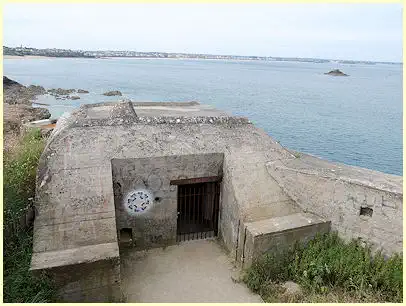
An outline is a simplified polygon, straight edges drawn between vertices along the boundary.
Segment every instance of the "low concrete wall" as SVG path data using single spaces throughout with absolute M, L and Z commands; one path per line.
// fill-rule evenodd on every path
M 330 229 L 330 222 L 322 220 L 311 214 L 296 213 L 291 215 L 252 222 L 245 224 L 244 241 L 244 246 L 242 262 L 242 267 L 247 268 L 251 266 L 252 262 L 263 254 L 268 253 L 275 253 L 283 251 L 293 247 L 296 242 L 305 243 L 311 239 L 318 233 L 327 233 Z
M 58 293 L 61 301 L 76 302 L 82 301 L 89 302 L 119 302 L 123 301 L 120 288 L 120 262 L 117 243 L 107 243 L 105 244 L 93 245 L 54 251 L 33 254 L 31 266 L 31 271 L 36 275 L 43 273 L 48 274 L 53 280 L 58 289 Z
M 66 266 L 62 266 L 49 270 L 48 274 L 52 277 L 57 287 L 60 288 L 59 293 L 62 300 L 72 302 L 80 302 L 84 301 L 89 302 L 122 302 L 123 300 L 120 293 L 120 267 L 119 260 L 105 260 L 92 263 L 86 263 Z M 84 279 L 83 275 L 87 275 Z
M 394 252 L 402 252 L 403 230 L 403 207 L 402 203 L 403 197 L 403 178 L 366 169 L 339 164 L 335 164 L 309 155 L 301 154 L 300 158 L 271 162 L 267 164 L 269 173 L 277 180 L 279 184 L 299 205 L 305 211 L 311 212 L 331 221 L 332 230 L 338 231 L 339 235 L 348 240 L 353 238 L 363 240 L 372 244 L 373 250 L 382 249 L 385 254 L 389 255 Z

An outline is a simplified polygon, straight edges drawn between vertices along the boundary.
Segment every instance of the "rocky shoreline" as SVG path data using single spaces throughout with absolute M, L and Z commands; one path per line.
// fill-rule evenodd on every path
M 3 75 L 3 115 L 4 121 L 3 125 L 4 137 L 4 149 L 7 150 L 9 146 L 21 133 L 24 124 L 33 121 L 48 119 L 52 116 L 51 115 L 48 109 L 43 107 L 33 107 L 33 104 L 44 106 L 47 106 L 47 104 L 36 102 L 38 96 L 47 94 L 52 96 L 57 100 L 67 100 L 65 99 L 77 100 L 81 97 L 77 94 L 88 94 L 90 91 L 83 89 L 67 89 L 59 88 L 45 89 L 44 87 L 35 85 L 25 86 Z M 105 96 L 122 96 L 121 92 L 116 90 L 101 93 Z
M 26 87 L 15 81 L 3 76 L 3 127 L 4 151 L 8 151 L 15 143 L 18 139 L 22 131 L 23 125 L 24 123 L 36 120 L 48 119 L 52 116 L 47 108 L 33 107 L 32 104 L 36 99 L 38 95 L 41 95 L 46 93 L 45 89 L 41 86 L 37 86 L 33 85 Z

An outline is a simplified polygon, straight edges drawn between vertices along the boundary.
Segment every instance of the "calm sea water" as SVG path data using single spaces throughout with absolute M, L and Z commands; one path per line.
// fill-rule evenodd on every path
M 56 117 L 84 103 L 93 103 L 118 99 L 100 95 L 107 90 L 120 90 L 125 97 L 138 101 L 185 101 L 196 100 L 233 114 L 246 116 L 275 139 L 288 148 L 312 154 L 325 159 L 363 167 L 393 174 L 402 175 L 402 66 L 381 64 L 373 65 L 357 65 L 286 62 L 228 61 L 202 60 L 123 59 L 5 59 L 4 64 L 4 74 L 25 85 L 35 84 L 50 88 L 81 88 L 91 91 L 88 95 L 81 95 L 81 100 L 55 100 L 51 97 L 42 97 L 37 101 L 51 104 L 50 108 L 52 115 Z M 336 67 L 350 75 L 349 77 L 333 77 L 322 74 Z

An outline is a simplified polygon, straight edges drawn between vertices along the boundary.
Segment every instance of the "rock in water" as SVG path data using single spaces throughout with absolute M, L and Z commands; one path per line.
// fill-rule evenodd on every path
M 81 98 L 78 96 L 72 96 L 68 97 L 72 100 L 76 100 Z
M 68 95 L 77 91 L 74 89 L 65 89 L 59 88 L 57 89 L 49 89 L 48 92 L 49 93 L 52 95 Z
M 334 69 L 327 73 L 325 73 L 325 75 L 340 76 L 349 76 L 338 69 Z
M 120 91 L 116 90 L 114 91 L 110 91 L 103 93 L 103 95 L 108 96 L 122 96 L 122 93 Z
M 89 93 L 89 91 L 82 89 L 78 89 L 77 92 L 80 93 Z

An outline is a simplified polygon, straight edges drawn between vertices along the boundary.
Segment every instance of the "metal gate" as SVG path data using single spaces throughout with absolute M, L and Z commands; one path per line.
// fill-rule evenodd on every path
M 178 184 L 178 201 L 177 236 L 177 241 L 194 240 L 217 236 L 218 232 L 219 205 L 220 187 L 219 181 L 211 181 L 213 182 L 208 182 L 188 184 Z M 187 182 L 191 182 L 190 180 L 184 181 Z

